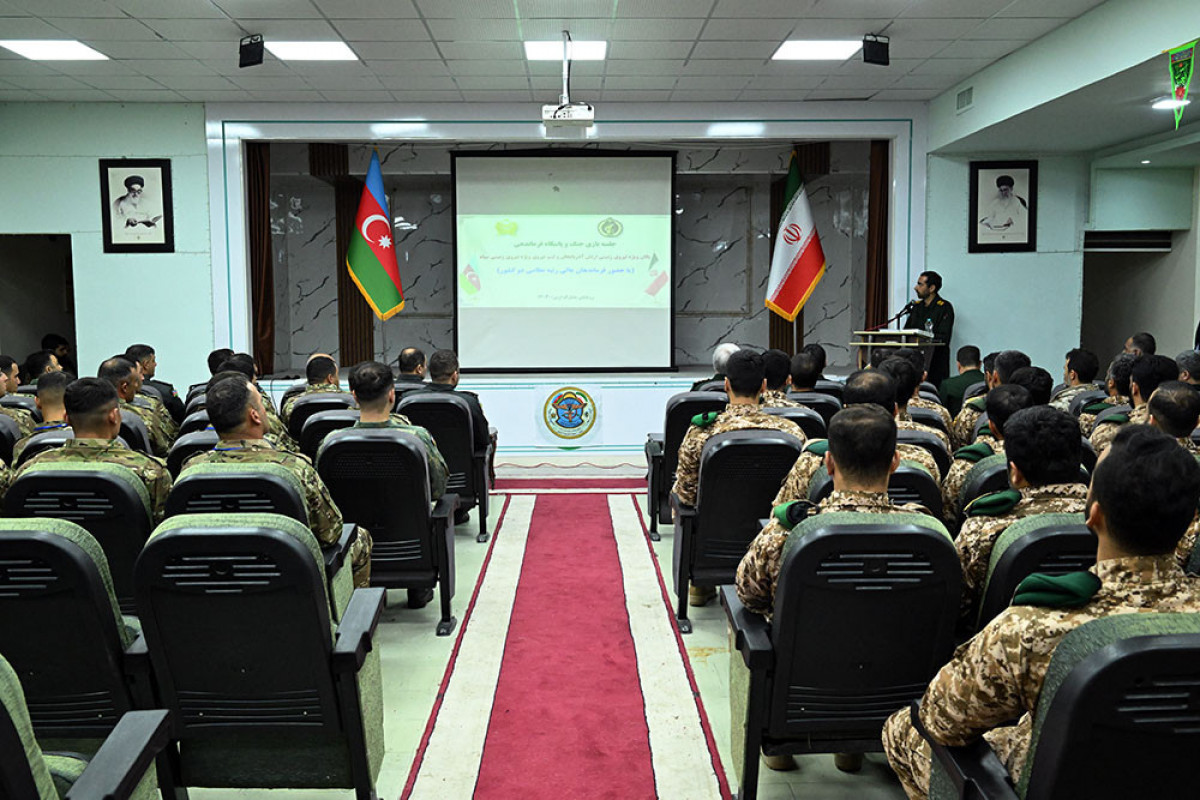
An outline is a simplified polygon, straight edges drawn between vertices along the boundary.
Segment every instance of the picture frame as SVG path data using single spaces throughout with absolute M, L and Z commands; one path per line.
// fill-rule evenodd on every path
M 149 158 L 141 159 L 99 159 L 103 249 L 105 253 L 174 253 L 172 192 L 170 159 Z
M 1034 160 L 1008 160 L 1004 161 L 970 161 L 969 181 L 968 253 L 1035 252 L 1037 242 L 1037 192 L 1038 162 Z

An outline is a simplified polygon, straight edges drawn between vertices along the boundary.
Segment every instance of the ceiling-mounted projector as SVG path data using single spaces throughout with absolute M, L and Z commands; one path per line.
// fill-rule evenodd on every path
M 593 106 L 585 102 L 574 102 L 561 104 L 547 104 L 542 106 L 542 120 L 544 125 L 548 127 L 589 127 L 593 125 L 595 117 L 595 111 Z

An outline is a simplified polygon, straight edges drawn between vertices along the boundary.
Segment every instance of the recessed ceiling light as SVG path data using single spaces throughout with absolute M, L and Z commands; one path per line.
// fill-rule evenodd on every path
M 851 57 L 861 49 L 862 44 L 861 40 L 789 40 L 782 43 L 772 57 L 772 60 L 820 60 L 843 61 Z
M 1152 108 L 1156 110 L 1173 110 L 1190 104 L 1191 100 L 1178 100 L 1171 98 L 1161 98 L 1152 103 Z
M 765 125 L 760 122 L 739 121 L 714 122 L 707 127 L 706 135 L 710 137 L 736 137 L 741 136 L 754 137 L 761 136 L 765 130 Z
M 1144 165 L 1147 165 L 1151 163 L 1151 161 L 1149 160 L 1142 160 L 1140 163 Z
M 281 60 L 290 61 L 353 61 L 358 59 L 354 53 L 343 41 L 317 41 L 301 42 L 279 41 L 267 41 L 263 44 L 271 53 Z
M 527 60 L 562 61 L 564 56 L 562 40 L 551 40 L 549 41 L 525 41 L 524 44 Z M 570 44 L 570 55 L 572 61 L 602 61 L 606 58 L 607 41 L 586 41 L 572 40 Z
M 107 56 L 76 40 L 0 40 L 0 46 L 32 60 L 56 61 L 63 60 L 108 60 Z

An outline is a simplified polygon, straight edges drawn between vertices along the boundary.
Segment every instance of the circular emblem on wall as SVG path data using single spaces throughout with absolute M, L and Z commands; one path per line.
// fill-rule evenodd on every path
M 598 232 L 603 236 L 611 238 L 618 236 L 623 232 L 623 226 L 621 222 L 609 216 L 598 224 Z
M 590 395 L 581 389 L 567 386 L 559 389 L 551 393 L 544 406 L 543 419 L 548 429 L 557 437 L 569 440 L 581 438 L 591 430 L 596 420 L 596 405 Z

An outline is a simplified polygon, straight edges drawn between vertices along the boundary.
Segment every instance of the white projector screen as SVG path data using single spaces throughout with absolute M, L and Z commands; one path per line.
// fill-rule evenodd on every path
M 674 160 L 672 155 L 597 155 L 592 151 L 579 155 L 455 154 L 456 349 L 465 370 L 522 370 L 666 369 L 672 366 L 673 261 L 672 210 Z

